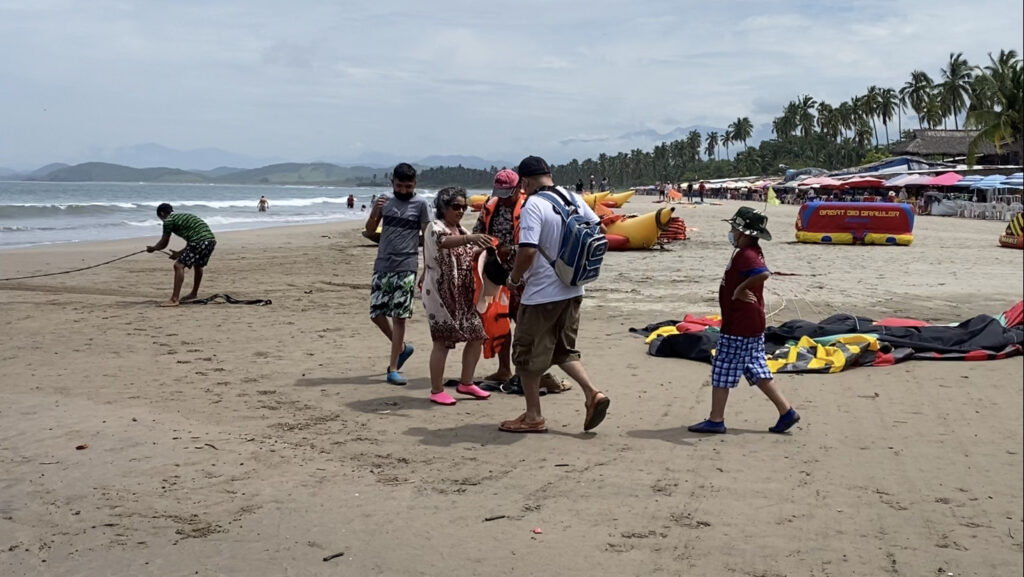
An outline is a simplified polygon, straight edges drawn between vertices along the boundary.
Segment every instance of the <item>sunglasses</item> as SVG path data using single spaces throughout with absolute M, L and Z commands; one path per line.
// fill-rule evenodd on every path
M 450 204 L 449 207 L 450 208 L 456 211 L 464 211 L 468 208 L 466 204 Z

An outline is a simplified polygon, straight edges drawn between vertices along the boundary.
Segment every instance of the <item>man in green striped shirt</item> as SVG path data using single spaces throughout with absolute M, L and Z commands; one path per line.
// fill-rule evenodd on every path
M 171 259 L 175 259 L 173 292 L 170 300 L 159 305 L 165 307 L 178 306 L 181 300 L 196 300 L 205 267 L 215 248 L 216 238 L 206 223 L 197 216 L 186 213 L 174 213 L 171 204 L 163 203 L 157 207 L 157 215 L 163 222 L 163 236 L 156 245 L 146 247 L 149 253 L 166 248 L 173 233 L 187 241 L 185 248 L 180 251 L 171 251 Z M 180 294 L 184 279 L 185 268 L 194 268 L 194 283 L 192 291 L 181 299 Z

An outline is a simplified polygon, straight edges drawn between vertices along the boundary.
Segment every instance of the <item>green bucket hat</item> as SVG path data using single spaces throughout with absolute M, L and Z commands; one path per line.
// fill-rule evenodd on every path
M 740 207 L 737 211 L 734 216 L 729 219 L 724 220 L 745 234 L 769 241 L 772 240 L 771 234 L 767 229 L 767 216 L 761 212 L 749 207 Z

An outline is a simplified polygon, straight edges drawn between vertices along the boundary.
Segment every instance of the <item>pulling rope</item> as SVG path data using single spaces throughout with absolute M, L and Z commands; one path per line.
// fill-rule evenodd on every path
M 76 269 L 58 272 L 33 275 L 5 278 L 0 279 L 0 282 L 7 281 L 20 280 L 60 275 L 83 271 L 102 266 L 137 255 L 146 251 L 145 249 L 104 262 Z M 159 251 L 165 254 L 170 254 L 163 251 Z

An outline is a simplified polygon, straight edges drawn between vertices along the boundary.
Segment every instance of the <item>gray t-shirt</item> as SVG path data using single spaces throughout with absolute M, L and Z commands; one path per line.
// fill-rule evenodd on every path
M 377 257 L 374 264 L 374 273 L 416 272 L 418 267 L 418 255 L 420 232 L 423 226 L 432 220 L 429 201 L 418 195 L 414 195 L 409 201 L 399 200 L 393 196 L 389 197 L 382 209 L 381 234 Z

